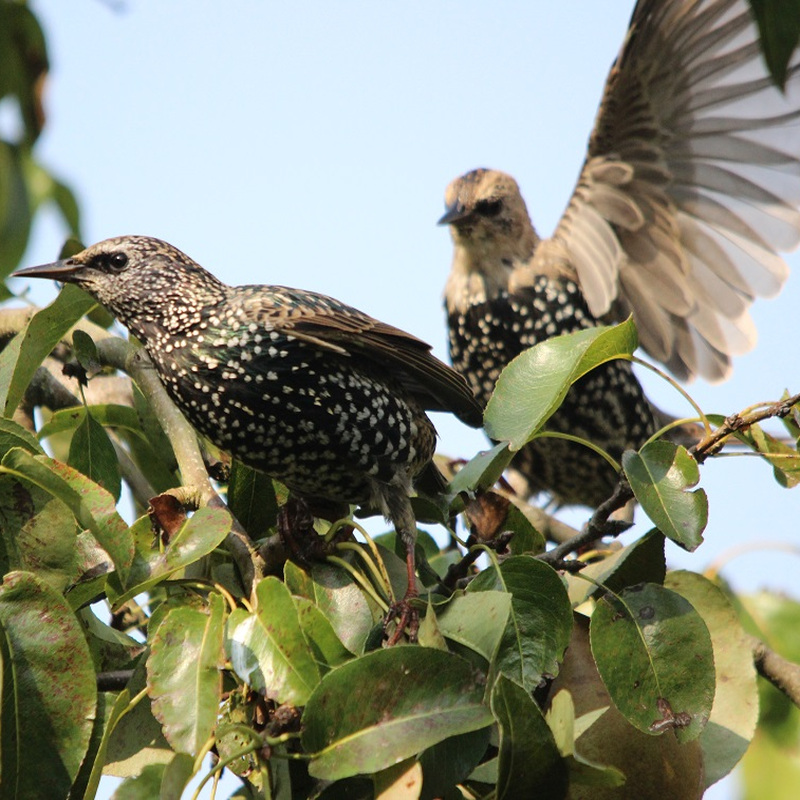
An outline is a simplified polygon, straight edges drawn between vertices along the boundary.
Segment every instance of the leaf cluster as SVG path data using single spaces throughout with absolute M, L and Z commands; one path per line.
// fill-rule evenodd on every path
M 622 459 L 629 486 L 656 527 L 623 547 L 597 538 L 589 551 L 568 540 L 555 560 L 528 504 L 495 485 L 516 449 L 546 431 L 547 420 L 580 375 L 612 358 L 629 357 L 637 343 L 632 323 L 550 341 L 516 359 L 502 376 L 485 420 L 497 445 L 457 470 L 444 496 L 416 502 L 417 515 L 442 526 L 447 546 L 421 532 L 418 548 L 422 622 L 417 645 L 383 648 L 385 611 L 405 592 L 404 564 L 392 533 L 373 540 L 354 518 L 306 527 L 297 562 L 289 561 L 280 534 L 302 517 L 283 486 L 236 463 L 216 477 L 229 509 L 205 507 L 178 485 L 179 437 L 167 434 L 147 392 L 132 389 L 129 403 L 83 404 L 45 413 L 35 431 L 11 419 L 45 355 L 60 345 L 100 381 L 113 337 L 83 320 L 92 302 L 68 286 L 51 307 L 31 316 L 0 354 L 5 419 L 0 422 L 0 557 L 5 577 L 0 592 L 4 705 L 2 783 L 21 797 L 40 796 L 41 778 L 29 759 L 50 764 L 47 789 L 54 796 L 94 796 L 102 773 L 125 778 L 119 797 L 180 797 L 193 775 L 213 784 L 224 767 L 242 779 L 238 797 L 372 797 L 405 787 L 406 797 L 513 797 L 535 792 L 544 797 L 650 796 L 647 780 L 669 781 L 666 763 L 682 764 L 677 796 L 695 797 L 736 765 L 755 733 L 758 711 L 756 673 L 737 601 L 715 582 L 694 573 L 667 573 L 664 552 L 667 539 L 690 551 L 701 544 L 708 499 L 697 485 L 698 463 L 683 449 L 658 438 Z M 276 552 L 249 584 L 228 544 L 235 525 L 261 553 Z M 129 525 L 117 510 L 123 487 L 145 487 L 136 521 Z M 464 547 L 458 544 L 453 520 L 463 512 L 472 532 Z M 731 430 L 760 450 L 763 436 Z M 530 392 L 530 377 L 548 389 Z M 632 761 L 627 752 L 649 753 Z

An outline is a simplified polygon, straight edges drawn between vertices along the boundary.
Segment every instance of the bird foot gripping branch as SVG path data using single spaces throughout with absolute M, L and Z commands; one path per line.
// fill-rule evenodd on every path
M 188 420 L 219 449 L 283 482 L 293 493 L 315 505 L 360 504 L 381 510 L 394 524 L 406 548 L 410 589 L 401 606 L 400 621 L 413 627 L 414 614 L 407 602 L 413 595 L 415 521 L 409 498 L 417 479 L 431 480 L 436 433 L 425 410 L 450 411 L 472 427 L 481 426 L 482 410 L 463 378 L 433 356 L 427 343 L 329 297 L 288 287 L 255 285 L 234 287 L 224 284 L 172 245 L 150 237 L 128 236 L 105 240 L 61 262 L 17 271 L 18 277 L 42 277 L 77 284 L 110 310 L 143 343 L 169 395 Z

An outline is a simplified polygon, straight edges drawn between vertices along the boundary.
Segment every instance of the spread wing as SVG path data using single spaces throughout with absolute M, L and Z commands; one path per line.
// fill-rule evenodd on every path
M 434 356 L 429 345 L 410 334 L 324 295 L 281 287 L 270 287 L 275 306 L 259 308 L 258 317 L 271 328 L 338 355 L 365 360 L 379 367 L 400 382 L 428 410 L 452 412 L 467 424 L 479 428 L 482 424 L 482 409 L 463 377 Z
M 800 242 L 800 66 L 795 55 L 784 95 L 770 82 L 759 50 L 758 33 L 745 0 L 639 0 L 634 10 L 628 35 L 610 74 L 577 186 L 552 239 L 542 242 L 535 257 L 575 274 L 595 316 L 623 317 L 633 312 L 644 349 L 682 379 L 699 374 L 714 381 L 728 376 L 731 357 L 752 348 L 756 332 L 747 309 L 755 297 L 777 294 L 789 272 L 778 252 L 794 249 Z

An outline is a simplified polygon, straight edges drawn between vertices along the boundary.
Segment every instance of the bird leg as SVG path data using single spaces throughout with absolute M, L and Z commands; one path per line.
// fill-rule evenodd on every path
M 415 545 L 417 536 L 416 521 L 408 494 L 399 488 L 390 486 L 384 494 L 387 508 L 394 527 L 404 546 L 406 553 L 407 581 L 407 589 L 404 597 L 389 608 L 384 623 L 384 630 L 391 621 L 395 620 L 396 627 L 387 642 L 387 646 L 392 646 L 398 643 L 406 631 L 410 642 L 416 641 L 419 624 L 419 611 L 410 604 L 419 595 L 416 585 Z
M 322 560 L 327 556 L 335 552 L 337 544 L 352 538 L 354 528 L 350 525 L 340 524 L 336 533 L 332 538 L 328 539 L 317 532 L 314 527 L 315 518 L 325 519 L 331 522 L 344 519 L 347 515 L 348 507 L 342 504 L 319 499 L 290 494 L 287 502 L 278 509 L 277 522 L 277 532 L 290 560 L 308 569 L 315 560 Z

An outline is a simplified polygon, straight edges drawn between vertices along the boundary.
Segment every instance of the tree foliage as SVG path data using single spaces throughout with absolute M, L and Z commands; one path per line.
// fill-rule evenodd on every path
M 225 768 L 242 778 L 238 798 L 390 797 L 695 798 L 744 759 L 748 782 L 776 781 L 796 767 L 784 753 L 800 736 L 800 653 L 797 643 L 800 603 L 773 595 L 737 596 L 716 575 L 666 571 L 665 548 L 699 548 L 712 499 L 698 486 L 704 461 L 732 441 L 760 455 L 785 487 L 800 481 L 800 410 L 795 396 L 727 418 L 699 416 L 707 434 L 690 452 L 658 437 L 622 458 L 620 486 L 580 532 L 565 530 L 498 482 L 514 451 L 546 431 L 547 421 L 576 379 L 611 358 L 632 358 L 637 342 L 632 322 L 552 340 L 518 357 L 502 375 L 484 422 L 496 445 L 453 472 L 447 492 L 433 502 L 415 501 L 416 515 L 444 536 L 421 532 L 418 547 L 421 625 L 417 644 L 383 648 L 385 613 L 405 591 L 405 565 L 392 532 L 373 538 L 353 515 L 337 523 L 304 524 L 303 507 L 278 483 L 201 445 L 166 396 L 142 350 L 113 333 L 90 299 L 69 285 L 48 308 L 0 309 L 0 554 L 0 670 L 2 677 L 0 792 L 4 797 L 94 797 L 102 774 L 122 777 L 117 798 L 178 798 L 196 774 L 211 784 Z M 43 121 L 39 91 L 47 63 L 43 34 L 27 5 L 0 1 L 0 94 L 17 97 L 25 130 L 17 142 L 0 142 L 0 157 L 15 167 L 0 170 L 0 231 L 0 268 L 8 275 L 25 249 L 32 213 L 46 199 L 58 203 L 71 234 L 79 233 L 73 194 L 34 163 L 33 149 Z M 616 542 L 625 525 L 611 516 L 634 497 L 654 526 L 641 536 Z M 759 422 L 773 416 L 783 420 L 785 436 L 765 433 Z

